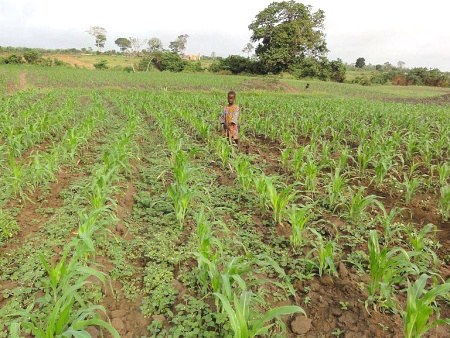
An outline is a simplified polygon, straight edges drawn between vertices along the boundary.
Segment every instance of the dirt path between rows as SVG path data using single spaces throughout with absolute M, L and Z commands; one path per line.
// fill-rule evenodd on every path
M 25 90 L 27 87 L 27 73 L 23 71 L 19 73 L 19 90 Z

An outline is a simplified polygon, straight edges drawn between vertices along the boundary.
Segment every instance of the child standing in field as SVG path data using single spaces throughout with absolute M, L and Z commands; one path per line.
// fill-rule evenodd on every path
M 220 121 L 223 127 L 224 134 L 230 141 L 230 143 L 233 139 L 240 149 L 239 142 L 239 125 L 238 121 L 239 117 L 239 106 L 235 104 L 236 94 L 233 90 L 228 93 L 228 105 L 224 107 L 224 108 L 220 117 Z

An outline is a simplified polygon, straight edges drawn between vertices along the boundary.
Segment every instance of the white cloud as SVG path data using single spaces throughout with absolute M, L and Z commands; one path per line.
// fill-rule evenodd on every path
M 125 1 L 86 0 L 71 1 L 56 0 L 0 0 L 0 45 L 54 48 L 84 47 L 93 46 L 93 39 L 84 31 L 91 26 L 100 25 L 108 29 L 107 49 L 115 48 L 114 41 L 117 37 L 133 36 L 143 38 L 160 37 L 166 45 L 178 35 L 185 33 L 190 34 L 187 52 L 209 54 L 214 50 L 219 56 L 240 53 L 250 36 L 248 26 L 257 13 L 268 5 L 273 0 L 240 1 L 236 0 L 146 1 L 131 0 Z M 450 33 L 446 16 L 450 9 L 450 4 L 437 0 L 430 0 L 426 2 L 410 1 L 311 0 L 303 2 L 312 5 L 314 9 L 322 8 L 325 12 L 327 40 L 331 58 L 340 57 L 348 62 L 353 62 L 361 55 L 372 64 L 403 60 L 410 66 L 438 67 L 450 71 Z

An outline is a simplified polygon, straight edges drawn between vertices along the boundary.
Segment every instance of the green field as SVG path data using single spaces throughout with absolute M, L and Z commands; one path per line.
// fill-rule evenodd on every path
M 447 90 L 428 87 L 364 86 L 280 78 L 156 72 L 141 73 L 6 65 L 0 67 L 0 337 L 21 336 L 63 336 L 180 337 L 298 337 L 419 337 L 427 328 L 423 324 L 450 317 L 450 230 L 450 104 Z M 223 139 L 218 118 L 229 90 L 235 89 L 240 110 L 241 151 Z M 434 326 L 426 335 L 442 338 L 448 334 L 448 326 Z

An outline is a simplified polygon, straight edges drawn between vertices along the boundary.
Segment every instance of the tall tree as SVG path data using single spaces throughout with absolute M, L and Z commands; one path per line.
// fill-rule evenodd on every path
M 285 1 L 281 2 L 274 2 L 256 16 L 254 20 L 248 27 L 252 32 L 251 41 L 258 43 L 255 51 L 264 66 L 271 72 L 279 72 L 287 69 L 291 65 L 306 57 L 312 57 L 317 58 L 323 55 L 328 51 L 325 40 L 324 27 L 325 13 L 321 10 L 313 12 L 312 7 L 293 1 Z
M 357 59 L 355 65 L 356 68 L 361 68 L 361 69 L 365 67 L 366 63 L 365 65 L 365 58 L 361 57 Z
M 106 37 L 107 31 L 105 28 L 98 26 L 93 26 L 88 30 L 86 32 L 91 35 L 95 38 L 95 43 L 98 52 L 101 52 L 101 50 L 104 46 L 107 39 Z
M 185 34 L 181 35 L 179 35 L 175 41 L 170 42 L 169 49 L 173 52 L 177 53 L 183 56 L 186 49 L 187 40 L 189 37 L 189 35 Z
M 162 41 L 158 38 L 155 38 L 155 37 L 148 40 L 148 50 L 151 52 L 162 51 L 163 49 L 163 45 Z
M 115 40 L 115 43 L 119 48 L 121 52 L 125 52 L 127 49 L 131 48 L 131 41 L 129 39 L 125 38 L 119 38 Z
M 132 52 L 138 54 L 142 50 L 142 46 L 146 44 L 147 43 L 147 39 L 142 39 L 130 37 L 130 39 L 129 37 Z
M 398 61 L 397 66 L 399 67 L 397 68 L 403 69 L 406 63 L 403 61 Z
M 213 51 L 211 54 L 211 57 L 214 61 L 216 58 L 216 52 Z
M 250 53 L 254 50 L 254 46 L 250 43 L 246 43 L 248 44 L 243 48 L 242 52 L 247 53 L 248 58 L 250 57 Z

